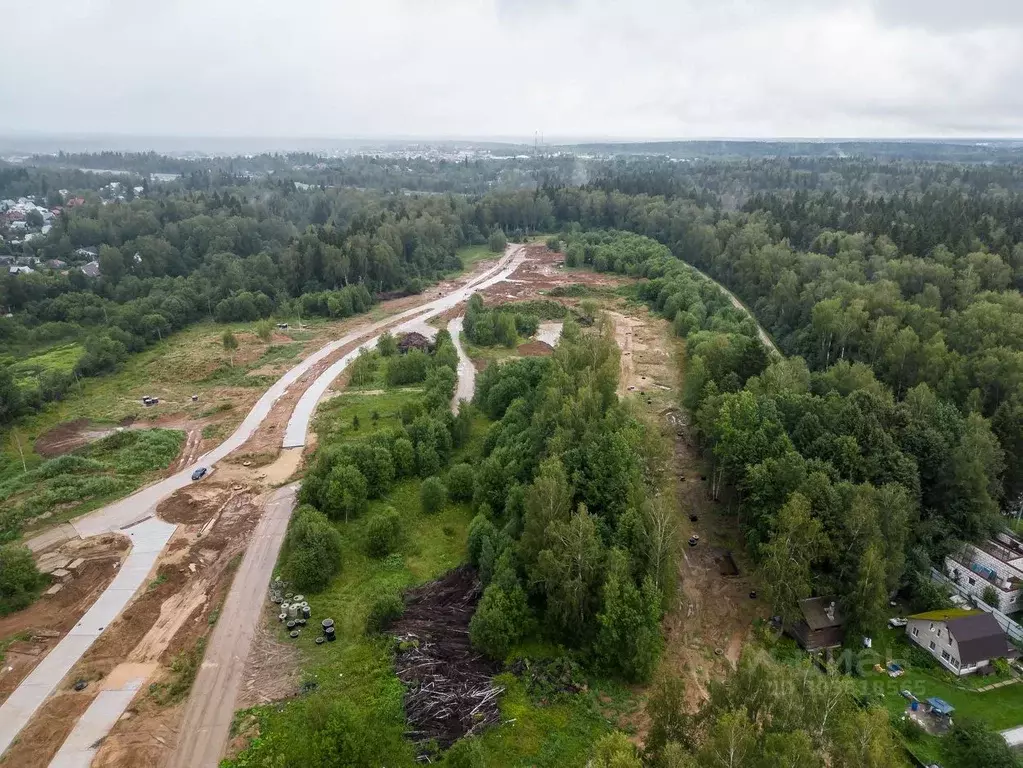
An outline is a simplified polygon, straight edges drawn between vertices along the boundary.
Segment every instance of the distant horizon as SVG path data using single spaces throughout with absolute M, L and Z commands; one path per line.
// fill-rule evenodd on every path
M 58 152 L 94 152 L 111 151 L 134 152 L 201 152 L 212 149 L 224 151 L 232 145 L 235 152 L 308 152 L 348 149 L 384 144 L 405 147 L 420 145 L 504 146 L 509 148 L 530 147 L 536 143 L 545 147 L 571 147 L 593 145 L 657 145 L 710 143 L 813 144 L 893 143 L 974 145 L 1023 143 L 1023 136 L 846 136 L 747 136 L 667 137 L 604 136 L 570 136 L 532 137 L 505 135 L 453 136 L 438 135 L 318 136 L 227 135 L 177 134 L 0 132 L 0 151 L 51 154 Z

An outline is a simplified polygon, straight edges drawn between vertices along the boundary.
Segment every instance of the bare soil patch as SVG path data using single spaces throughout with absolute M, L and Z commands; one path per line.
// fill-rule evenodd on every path
M 389 630 L 400 642 L 395 664 L 397 676 L 407 688 L 404 704 L 410 727 L 409 737 L 424 745 L 432 740 L 446 748 L 463 736 L 478 732 L 500 720 L 497 702 L 501 689 L 493 686 L 492 679 L 499 667 L 472 650 L 468 635 L 469 623 L 482 593 L 482 586 L 471 566 L 460 566 L 439 579 L 408 591 L 405 598 L 406 607 L 402 617 Z
M 538 298 L 556 286 L 574 283 L 584 284 L 594 288 L 608 288 L 628 283 L 629 279 L 614 275 L 597 273 L 589 271 L 569 271 L 564 268 L 564 254 L 550 251 L 545 244 L 533 244 L 525 245 L 525 257 L 523 261 L 507 280 L 496 284 L 483 291 L 483 296 L 493 302 Z
M 91 685 L 83 691 L 61 690 L 47 699 L 4 754 L 2 764 L 21 768 L 46 768 L 78 720 L 99 692 L 98 686 Z
M 239 693 L 236 709 L 244 709 L 292 697 L 298 693 L 301 680 L 300 662 L 303 655 L 297 647 L 280 642 L 275 631 L 277 624 L 277 606 L 270 605 L 264 608 L 262 620 L 258 623 L 246 665 L 246 678 Z
M 236 568 L 261 509 L 248 492 L 229 494 L 222 489 L 206 498 L 192 499 L 198 509 L 190 519 L 206 523 L 185 523 L 175 535 L 158 568 L 158 575 L 88 652 L 71 675 L 106 678 L 124 665 L 119 662 L 153 665 L 156 670 L 149 682 L 158 682 L 172 677 L 171 665 L 183 652 L 193 650 L 201 639 L 208 636 L 216 622 L 216 613 L 226 597 Z M 93 764 L 129 768 L 142 764 L 159 764 L 173 748 L 184 709 L 181 702 L 165 707 L 144 686 L 106 738 Z
M 543 357 L 553 355 L 553 347 L 546 343 L 541 341 L 531 341 L 518 346 L 517 350 L 517 354 L 521 356 L 539 356 Z
M 80 418 L 57 425 L 38 437 L 34 443 L 33 447 L 36 453 L 45 458 L 51 458 L 62 455 L 82 447 L 94 440 L 111 433 L 113 430 L 92 429 L 90 419 Z
M 54 596 L 44 596 L 25 609 L 0 619 L 0 639 L 18 635 L 26 635 L 28 639 L 15 642 L 9 646 L 4 662 L 0 667 L 0 704 L 4 701 L 45 656 L 79 620 L 113 579 L 128 550 L 129 542 L 125 537 L 112 534 L 85 540 L 72 540 L 60 547 L 54 554 L 65 560 L 72 561 L 82 558 L 83 562 L 63 584 L 61 590 Z

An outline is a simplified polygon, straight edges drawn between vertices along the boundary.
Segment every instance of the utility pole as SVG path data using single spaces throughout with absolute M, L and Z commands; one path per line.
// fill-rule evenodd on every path
M 18 433 L 16 428 L 12 430 L 12 434 L 15 440 L 17 447 L 21 460 L 23 467 L 23 472 L 27 472 L 27 467 L 24 456 L 22 447 Z

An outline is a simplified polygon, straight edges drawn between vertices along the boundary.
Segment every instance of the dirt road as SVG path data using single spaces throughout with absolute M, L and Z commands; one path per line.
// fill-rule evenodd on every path
M 266 591 L 286 533 L 288 522 L 296 501 L 297 483 L 277 490 L 270 496 L 232 585 L 187 702 L 178 743 L 170 764 L 174 768 L 217 767 L 227 742 L 245 664 L 266 596 Z
M 198 465 L 210 467 L 243 445 L 266 420 L 276 402 L 285 396 L 290 387 L 347 343 L 348 336 L 327 344 L 305 358 L 277 380 L 258 400 L 232 435 L 184 469 L 123 499 L 44 534 L 29 543 L 37 552 L 71 538 L 84 538 L 114 532 L 134 538 L 151 533 L 141 547 L 137 541 L 122 570 L 83 618 L 82 624 L 68 635 L 48 654 L 0 707 L 0 755 L 7 749 L 71 668 L 132 599 L 149 574 L 175 527 L 153 517 L 158 504 L 175 492 L 191 483 L 191 471 Z M 510 246 L 500 261 L 462 283 L 446 286 L 440 297 L 394 315 L 385 324 L 416 317 L 424 319 L 440 313 L 476 290 L 481 290 L 505 278 L 521 261 L 521 246 Z M 323 390 L 344 368 L 335 363 L 314 381 L 315 391 L 303 393 L 289 426 L 304 437 L 310 417 Z M 374 332 L 375 324 L 356 332 L 359 337 Z M 256 588 L 261 593 L 268 581 L 269 569 Z M 271 570 L 279 547 L 266 556 Z M 288 519 L 286 515 L 278 522 L 282 536 Z M 238 665 L 244 662 L 248 644 L 246 640 Z M 244 576 L 238 583 L 252 587 Z M 233 706 L 233 695 L 226 707 Z
M 461 400 L 471 401 L 474 395 L 476 370 L 471 361 L 466 354 L 461 342 L 461 337 L 463 317 L 460 316 L 451 320 L 447 327 L 458 356 L 458 365 L 456 390 L 452 400 L 452 411 L 457 413 Z
M 756 317 L 736 296 L 723 285 L 687 262 L 687 266 L 717 286 L 730 300 L 733 306 L 742 311 L 752 318 L 757 328 L 759 338 L 766 347 L 777 354 L 781 355 L 780 351 L 775 344 L 769 335 L 760 324 Z

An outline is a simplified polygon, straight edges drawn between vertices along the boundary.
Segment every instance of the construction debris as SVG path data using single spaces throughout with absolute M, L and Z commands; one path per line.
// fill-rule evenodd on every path
M 505 688 L 493 685 L 492 679 L 499 667 L 472 650 L 468 635 L 469 623 L 482 592 L 482 587 L 472 567 L 462 566 L 450 572 L 440 579 L 411 590 L 406 594 L 404 615 L 391 626 L 391 633 L 396 639 L 397 654 L 395 664 L 397 676 L 407 687 L 404 701 L 406 714 L 411 728 L 405 735 L 421 746 L 421 756 L 427 754 L 431 740 L 445 749 L 460 738 L 476 733 L 499 722 L 498 698 Z

